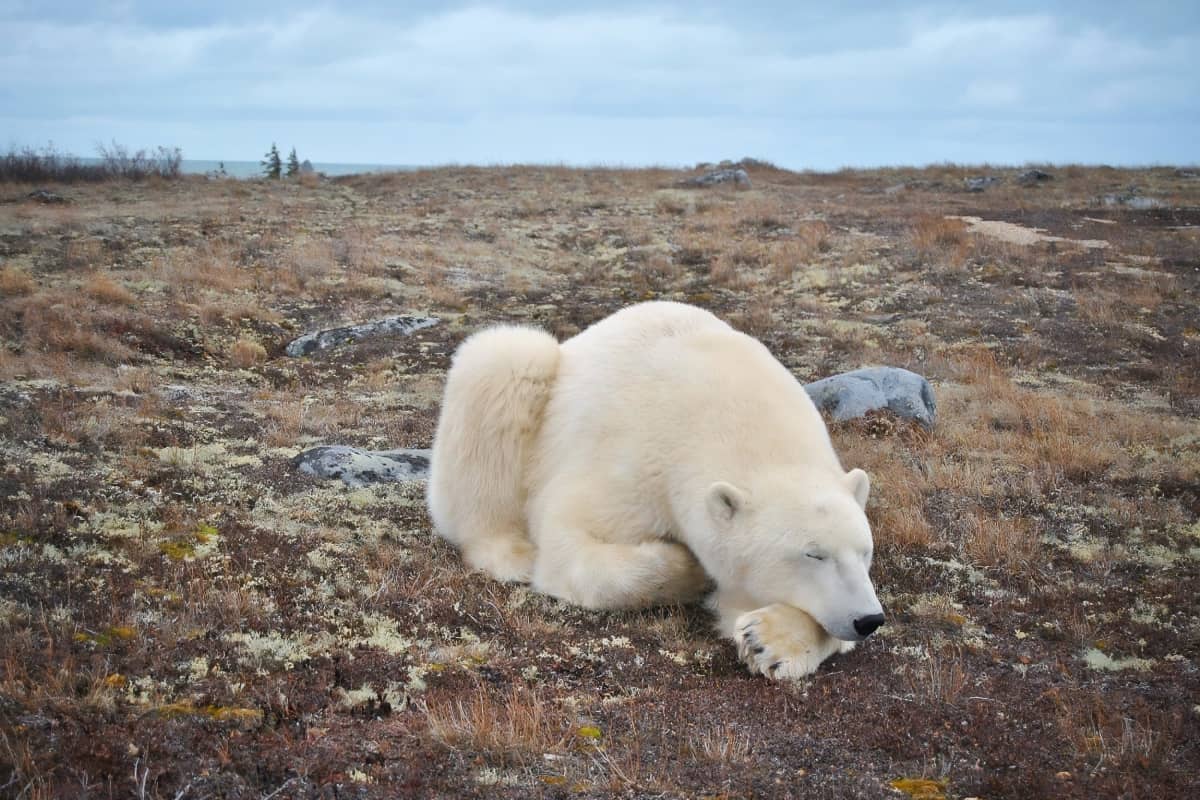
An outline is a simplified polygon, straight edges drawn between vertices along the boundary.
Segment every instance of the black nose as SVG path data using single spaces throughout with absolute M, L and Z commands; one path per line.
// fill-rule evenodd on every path
M 885 619 L 884 614 L 874 614 L 857 619 L 853 622 L 855 631 L 861 636 L 865 637 L 871 634 L 884 623 Z

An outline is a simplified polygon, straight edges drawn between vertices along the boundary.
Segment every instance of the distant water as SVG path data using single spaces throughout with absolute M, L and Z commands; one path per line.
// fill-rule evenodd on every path
M 248 178 L 261 177 L 263 173 L 262 164 L 257 161 L 229 161 L 190 159 L 182 159 L 181 164 L 181 172 L 185 174 L 209 174 L 218 172 L 223 167 L 226 175 L 233 178 Z M 313 167 L 316 172 L 331 176 L 338 176 L 369 173 L 399 171 L 410 171 L 418 168 L 410 165 L 364 164 L 313 162 Z M 100 163 L 101 159 L 93 157 L 80 157 L 79 161 L 86 164 Z
M 181 163 L 181 171 L 186 174 L 208 174 L 218 171 L 223 163 L 225 172 L 229 177 L 240 178 L 261 177 L 264 169 L 259 161 L 228 161 L 184 159 Z M 313 162 L 314 171 L 330 176 L 339 176 L 357 174 L 396 171 L 411 171 L 417 167 L 405 165 L 333 163 Z

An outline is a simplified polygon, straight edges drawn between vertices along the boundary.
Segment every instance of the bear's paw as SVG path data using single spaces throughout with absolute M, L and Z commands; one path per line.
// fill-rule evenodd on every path
M 830 636 L 805 612 L 788 606 L 776 604 L 742 614 L 735 622 L 735 638 L 740 658 L 752 672 L 776 680 L 793 680 L 806 677 L 814 673 L 822 662 L 832 654 L 852 649 L 853 643 L 842 642 Z

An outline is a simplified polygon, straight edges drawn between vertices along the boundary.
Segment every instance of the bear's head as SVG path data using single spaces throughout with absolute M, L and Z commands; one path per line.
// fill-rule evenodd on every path
M 762 606 L 780 602 L 805 611 L 836 639 L 861 641 L 883 623 L 883 611 L 869 576 L 873 550 L 872 534 L 864 511 L 870 488 L 869 477 L 861 469 L 843 473 L 765 474 L 741 487 L 721 481 L 709 487 L 706 511 L 717 535 L 709 540 L 721 550 L 713 577 L 730 581 Z

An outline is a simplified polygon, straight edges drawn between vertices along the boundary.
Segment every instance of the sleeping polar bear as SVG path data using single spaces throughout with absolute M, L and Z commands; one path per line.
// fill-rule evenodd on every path
M 589 608 L 616 609 L 692 601 L 716 583 L 710 600 L 721 633 L 733 639 L 750 670 L 781 679 L 808 675 L 833 653 L 848 651 L 885 620 L 869 575 L 873 542 L 864 509 L 870 487 L 866 472 L 842 469 L 819 413 L 801 385 L 761 344 L 701 309 L 673 302 L 651 302 L 625 308 L 560 345 L 550 334 L 531 328 L 500 326 L 474 334 L 457 350 L 450 370 L 432 456 L 427 502 L 438 533 L 461 550 L 466 563 L 504 581 L 531 582 L 534 589 Z

